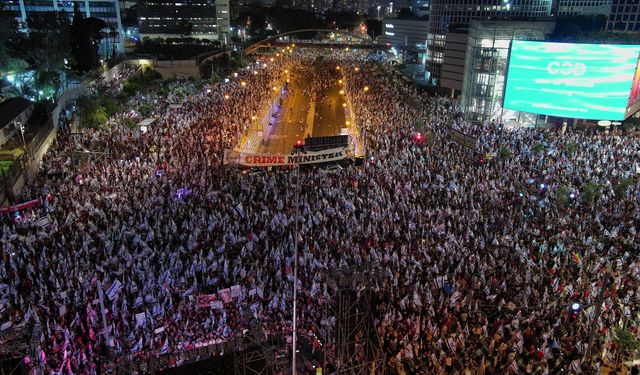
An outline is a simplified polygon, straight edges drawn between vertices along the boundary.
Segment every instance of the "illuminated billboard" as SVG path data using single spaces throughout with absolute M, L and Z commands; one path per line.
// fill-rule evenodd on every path
M 629 98 L 625 118 L 637 112 L 640 108 L 640 58 L 637 64 Z
M 598 120 L 622 120 L 630 114 L 627 109 L 640 52 L 640 45 L 605 45 L 519 41 L 513 40 L 511 47 L 503 104 L 504 108 L 533 113 L 563 117 Z

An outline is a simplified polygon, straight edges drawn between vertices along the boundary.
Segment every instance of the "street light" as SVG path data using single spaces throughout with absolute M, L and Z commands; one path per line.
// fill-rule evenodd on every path
M 379 20 L 380 18 L 380 13 L 381 7 L 379 4 L 377 7 L 378 17 Z
M 228 94 L 225 94 L 224 97 L 225 100 L 228 100 L 230 98 Z
M 363 123 L 362 130 L 363 130 L 362 134 L 363 146 L 364 157 L 365 161 L 364 166 L 365 171 L 366 171 L 367 165 L 366 161 L 367 157 L 366 136 L 367 124 Z M 369 87 L 365 85 L 364 90 L 365 94 L 369 91 Z M 373 157 L 371 159 L 373 162 Z M 368 117 L 367 120 L 368 122 Z
M 298 227 L 298 223 L 300 218 L 299 213 L 300 199 L 299 195 L 300 189 L 300 155 L 304 148 L 304 144 L 302 140 L 298 139 L 295 145 L 295 151 L 298 157 L 296 161 L 296 191 L 295 226 L 294 257 L 294 275 L 293 298 L 293 316 L 292 349 L 292 374 L 297 375 L 296 355 L 297 347 L 297 342 L 296 338 L 297 334 L 297 289 L 298 247 L 299 238 Z
M 22 138 L 23 147 L 26 154 L 26 145 L 24 135 L 24 128 L 21 122 L 19 121 L 15 121 L 15 125 L 19 130 L 21 134 L 21 140 Z

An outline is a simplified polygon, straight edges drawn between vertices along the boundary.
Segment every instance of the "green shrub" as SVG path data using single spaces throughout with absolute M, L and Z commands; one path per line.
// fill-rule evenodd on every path
M 104 108 L 96 105 L 95 107 L 85 109 L 85 110 L 79 111 L 80 126 L 87 128 L 99 128 L 105 125 L 108 120 L 107 114 Z
M 506 160 L 512 157 L 512 151 L 506 146 L 501 146 L 500 150 L 499 151 L 500 158 L 503 160 Z
M 570 203 L 570 189 L 565 185 L 561 185 L 557 190 L 555 196 L 557 204 L 562 207 L 568 207 Z
M 581 198 L 583 203 L 589 205 L 593 205 L 602 195 L 602 191 L 601 187 L 595 184 L 590 182 L 585 185 L 582 192 Z
M 537 154 L 538 154 L 544 151 L 544 146 L 541 142 L 537 143 L 533 146 L 532 151 Z
M 147 117 L 149 117 L 153 111 L 153 106 L 149 104 L 145 104 L 141 106 L 140 106 L 138 110 L 142 116 Z
M 622 198 L 626 196 L 629 188 L 631 186 L 632 182 L 632 178 L 625 178 L 627 179 L 623 179 L 613 187 L 613 188 L 616 198 Z
M 577 151 L 578 147 L 578 146 L 577 142 L 573 141 L 571 141 L 565 145 L 565 151 L 567 155 L 567 156 L 571 156 Z
M 108 117 L 112 116 L 121 111 L 122 108 L 120 104 L 114 97 L 108 96 L 104 95 L 106 96 L 100 96 L 99 101 L 99 105 L 103 107 Z
M 123 122 L 123 123 L 126 127 L 130 129 L 134 129 L 137 125 L 136 121 L 130 118 L 125 118 Z

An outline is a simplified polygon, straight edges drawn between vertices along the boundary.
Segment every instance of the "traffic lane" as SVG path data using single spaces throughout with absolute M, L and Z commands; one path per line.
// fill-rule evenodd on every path
M 340 94 L 340 86 L 336 84 L 331 87 L 320 94 L 319 99 L 316 104 L 316 113 L 314 118 L 313 137 L 334 136 L 339 135 L 342 128 L 346 127 L 346 122 L 345 109 L 342 104 L 346 102 L 344 96 Z
M 293 75 L 289 87 L 288 97 L 283 99 L 283 104 L 277 118 L 268 143 L 264 148 L 264 153 L 287 153 L 291 151 L 297 139 L 303 139 L 306 135 L 304 132 L 306 128 L 306 122 L 309 104 L 309 98 L 304 94 L 304 90 L 308 87 L 308 83 L 297 75 Z

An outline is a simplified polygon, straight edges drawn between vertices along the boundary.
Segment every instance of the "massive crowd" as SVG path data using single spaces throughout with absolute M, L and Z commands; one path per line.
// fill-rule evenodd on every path
M 457 124 L 458 129 L 474 129 L 478 151 L 465 149 L 448 138 L 448 127 L 456 120 L 457 109 L 379 72 L 376 67 L 356 59 L 339 61 L 345 89 L 353 105 L 355 122 L 367 127 L 368 164 L 327 175 L 314 169 L 302 172 L 298 303 L 300 331 L 321 338 L 328 323 L 324 303 L 336 297 L 327 279 L 327 270 L 370 263 L 379 269 L 380 278 L 370 282 L 377 299 L 374 316 L 388 368 L 397 373 L 459 374 L 572 373 L 596 374 L 604 358 L 615 353 L 611 331 L 622 323 L 635 328 L 638 321 L 640 191 L 637 165 L 640 143 L 635 135 L 614 135 L 572 130 L 563 135 L 522 129 L 506 130 L 494 124 Z M 0 271 L 0 314 L 2 327 L 41 327 L 36 357 L 30 360 L 35 373 L 94 374 L 109 366 L 107 347 L 116 348 L 116 362 L 132 352 L 141 359 L 228 340 L 247 329 L 245 309 L 249 309 L 267 332 L 291 334 L 294 226 L 293 174 L 274 172 L 244 174 L 221 166 L 222 151 L 236 144 L 250 122 L 271 96 L 266 94 L 285 79 L 284 68 L 316 61 L 312 52 L 271 61 L 264 57 L 225 83 L 207 85 L 200 91 L 188 90 L 179 97 L 154 98 L 156 123 L 145 133 L 114 124 L 109 130 L 88 131 L 77 137 L 62 135 L 43 161 L 40 175 L 23 190 L 22 199 L 41 199 L 42 205 L 3 216 Z M 79 147 L 109 153 L 80 164 L 74 151 Z M 593 325 L 597 328 L 591 357 L 585 354 Z M 428 128 L 427 139 L 415 140 L 416 125 Z M 631 186 L 623 193 L 613 187 L 629 177 Z M 338 62 L 328 58 L 320 63 L 326 72 Z M 505 146 L 513 152 L 508 158 L 498 155 Z M 586 185 L 599 187 L 589 198 Z M 604 303 L 597 317 L 596 299 Z

